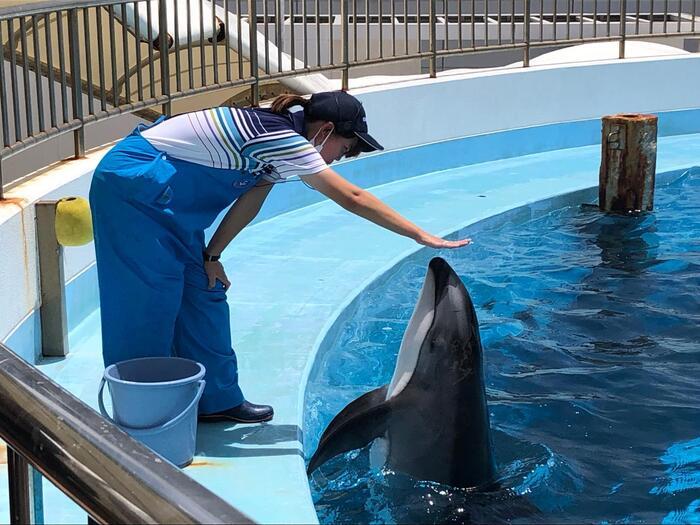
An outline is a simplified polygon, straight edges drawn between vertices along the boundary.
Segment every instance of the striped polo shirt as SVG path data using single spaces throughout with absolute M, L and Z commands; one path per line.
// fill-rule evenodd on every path
M 277 114 L 263 108 L 242 109 L 230 107 L 219 107 L 177 115 L 143 131 L 142 136 L 157 149 L 175 158 L 215 168 L 253 172 L 264 170 L 264 179 L 275 183 L 291 177 L 315 174 L 327 168 L 327 164 L 316 150 L 304 136 L 305 128 L 303 112 Z

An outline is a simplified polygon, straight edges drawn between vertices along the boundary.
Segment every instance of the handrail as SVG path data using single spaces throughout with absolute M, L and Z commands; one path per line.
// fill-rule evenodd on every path
M 29 16 L 44 13 L 48 11 L 66 10 L 74 8 L 80 8 L 109 5 L 116 5 L 122 2 L 119 0 L 60 0 L 50 1 L 42 0 L 37 2 L 22 3 L 20 2 L 14 5 L 10 5 L 0 6 L 0 20 L 11 17 L 22 16 Z
M 250 89 L 249 102 L 257 106 L 262 83 L 277 80 L 305 94 L 317 86 L 307 75 L 315 75 L 319 85 L 329 85 L 320 72 L 339 71 L 342 89 L 348 89 L 350 72 L 369 66 L 411 60 L 419 63 L 434 78 L 447 58 L 476 53 L 522 50 L 524 67 L 529 67 L 532 49 L 604 41 L 619 41 L 619 57 L 624 58 L 626 40 L 700 35 L 700 1 L 677 2 L 672 13 L 667 2 L 657 2 L 655 13 L 643 12 L 639 0 L 621 0 L 617 14 L 588 2 L 550 2 L 546 12 L 543 3 L 530 0 L 499 0 L 497 11 L 487 9 L 489 2 L 473 0 L 391 0 L 391 15 L 382 12 L 382 0 L 329 0 L 327 13 L 316 1 L 316 12 L 307 12 L 307 0 L 302 13 L 293 13 L 294 1 L 285 14 L 282 1 L 272 0 L 95 0 L 42 0 L 0 7 L 0 41 L 9 70 L 0 67 L 0 88 L 2 147 L 0 151 L 0 200 L 3 196 L 3 159 L 60 135 L 73 132 L 75 159 L 84 155 L 84 127 L 120 114 L 137 113 L 147 119 L 170 113 L 173 101 L 227 88 Z M 332 2 L 340 2 L 340 14 L 332 13 Z M 237 63 L 230 57 L 236 52 Z
M 30 523 L 30 495 L 26 489 L 28 462 L 87 512 L 92 519 L 100 523 L 253 523 L 249 518 L 118 428 L 0 343 L 0 436 L 8 445 L 8 470 L 10 474 L 11 523 Z M 17 485 L 23 478 L 25 488 Z

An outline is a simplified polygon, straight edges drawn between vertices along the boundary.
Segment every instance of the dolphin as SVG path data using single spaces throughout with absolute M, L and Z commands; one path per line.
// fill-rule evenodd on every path
M 381 447 L 372 447 L 371 455 L 376 458 L 375 448 L 380 451 L 380 457 L 388 467 L 416 478 L 473 490 L 486 490 L 493 487 L 496 474 L 485 389 L 482 348 L 477 317 L 470 295 L 459 277 L 444 259 L 437 257 L 430 261 L 420 296 L 403 337 L 391 383 L 366 393 L 350 403 L 333 419 L 324 432 L 307 468 L 308 475 L 335 455 L 363 447 L 377 438 L 384 440 Z

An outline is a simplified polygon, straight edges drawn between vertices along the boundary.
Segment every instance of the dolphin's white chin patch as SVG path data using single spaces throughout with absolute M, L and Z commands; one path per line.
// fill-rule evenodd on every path
M 393 377 L 387 392 L 387 400 L 397 395 L 406 387 L 414 372 L 418 359 L 421 346 L 433 322 L 435 301 L 435 277 L 429 268 L 420 296 L 403 337 Z

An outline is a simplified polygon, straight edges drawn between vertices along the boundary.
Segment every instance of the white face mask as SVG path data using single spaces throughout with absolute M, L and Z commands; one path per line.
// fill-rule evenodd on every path
M 332 134 L 334 130 L 334 124 L 333 127 L 321 144 L 317 145 L 315 143 L 316 138 L 320 132 L 321 130 L 320 128 L 311 140 L 311 142 L 314 146 L 316 150 L 320 153 L 328 139 Z

